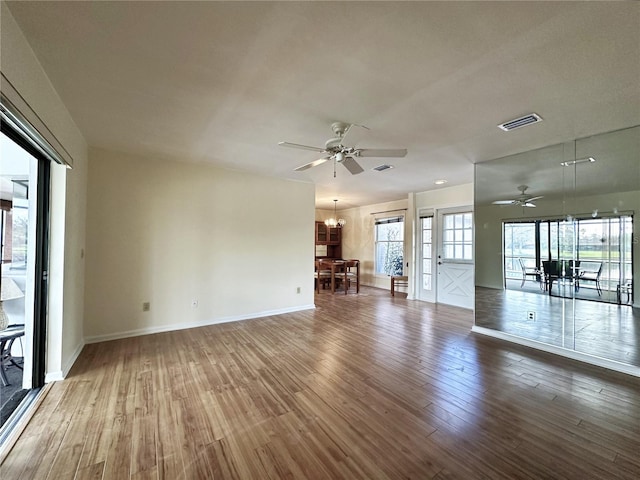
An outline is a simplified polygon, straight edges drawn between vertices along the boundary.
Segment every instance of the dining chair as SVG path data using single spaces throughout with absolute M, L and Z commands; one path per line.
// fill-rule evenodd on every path
M 355 282 L 356 288 L 356 293 L 359 293 L 359 282 L 360 278 L 359 269 L 360 261 L 356 259 L 351 259 L 345 261 L 345 283 L 346 281 L 345 294 L 352 282 Z
M 319 295 L 321 283 L 324 290 L 327 284 L 331 282 L 331 267 L 327 263 L 320 260 L 315 260 L 315 268 L 314 275 L 316 291 Z

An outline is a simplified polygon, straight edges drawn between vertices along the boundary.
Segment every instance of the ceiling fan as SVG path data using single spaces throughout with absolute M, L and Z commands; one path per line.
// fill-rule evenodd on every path
M 296 171 L 302 171 L 322 164 L 330 160 L 334 160 L 334 178 L 335 176 L 335 164 L 342 164 L 353 176 L 364 171 L 362 167 L 356 162 L 355 158 L 360 157 L 405 157 L 407 153 L 407 149 L 369 149 L 350 147 L 345 147 L 343 143 L 345 136 L 352 126 L 358 126 L 369 129 L 365 126 L 341 122 L 334 122 L 331 127 L 336 136 L 326 141 L 324 148 L 304 145 L 286 142 L 279 142 L 278 145 L 288 147 L 314 151 L 325 155 L 326 156 L 303 165 L 294 169 Z
M 521 206 L 524 207 L 535 207 L 537 206 L 531 202 L 543 198 L 543 196 L 538 196 L 530 197 L 525 193 L 528 188 L 528 185 L 521 185 L 517 187 L 521 194 L 518 198 L 511 200 L 501 200 L 493 201 L 492 204 L 499 205 Z

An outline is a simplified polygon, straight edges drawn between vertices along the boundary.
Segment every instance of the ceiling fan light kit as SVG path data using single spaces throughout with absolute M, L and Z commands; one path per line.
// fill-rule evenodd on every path
M 407 156 L 407 149 L 370 149 L 351 147 L 345 147 L 343 144 L 345 137 L 351 127 L 356 126 L 369 130 L 366 126 L 342 122 L 334 122 L 331 127 L 333 132 L 336 137 L 326 140 L 324 148 L 305 145 L 287 142 L 279 142 L 278 145 L 291 148 L 303 149 L 325 154 L 326 156 L 298 167 L 293 170 L 298 171 L 302 171 L 319 165 L 329 160 L 333 160 L 334 166 L 334 178 L 335 176 L 335 164 L 342 164 L 352 175 L 356 175 L 365 171 L 355 159 L 359 157 L 388 157 L 399 158 Z

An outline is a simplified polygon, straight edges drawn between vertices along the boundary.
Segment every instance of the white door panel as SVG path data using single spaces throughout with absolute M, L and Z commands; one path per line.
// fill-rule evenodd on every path
M 474 280 L 474 274 L 473 265 L 463 264 L 441 263 L 438 267 L 438 302 L 470 309 L 474 307 L 474 290 L 473 286 Z
M 437 284 L 436 288 L 437 302 L 469 309 L 474 307 L 475 288 L 474 282 L 473 245 L 473 232 L 472 209 L 467 207 L 452 209 L 446 209 L 438 212 L 438 229 Z

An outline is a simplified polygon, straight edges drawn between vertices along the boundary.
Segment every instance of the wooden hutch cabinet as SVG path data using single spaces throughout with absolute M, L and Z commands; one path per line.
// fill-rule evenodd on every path
M 323 222 L 317 222 L 315 224 L 315 236 L 316 258 L 341 258 L 341 228 L 330 228 Z

